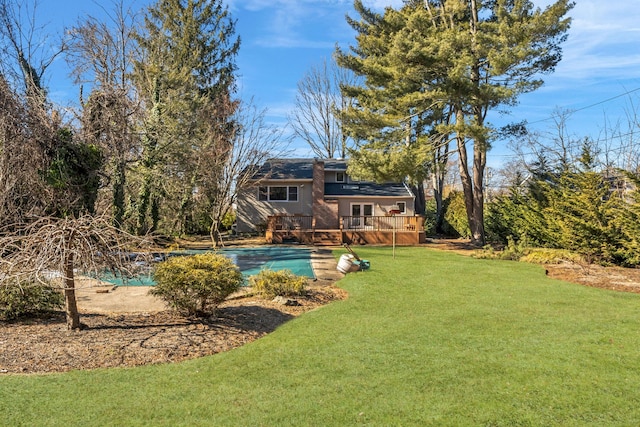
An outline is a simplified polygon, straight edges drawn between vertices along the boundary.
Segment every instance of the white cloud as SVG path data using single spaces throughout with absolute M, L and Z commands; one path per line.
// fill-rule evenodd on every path
M 637 42 L 640 37 L 640 10 L 634 2 L 609 2 L 605 5 L 599 0 L 580 0 L 570 13 L 572 23 L 569 33 L 569 38 L 563 49 L 564 53 L 562 61 L 557 70 L 565 76 L 581 79 L 590 78 L 636 77 L 640 75 L 640 46 Z
M 344 17 L 345 11 L 350 8 L 351 0 L 249 0 L 244 2 L 235 2 L 233 7 L 241 8 L 246 17 L 250 15 L 253 20 L 251 31 L 256 35 L 251 37 L 251 43 L 261 47 L 278 48 L 332 49 L 336 42 L 338 35 L 345 32 L 337 28 L 347 27 Z
M 400 8 L 403 4 L 402 0 L 363 0 L 363 5 L 369 8 L 382 10 L 388 7 L 396 8 Z

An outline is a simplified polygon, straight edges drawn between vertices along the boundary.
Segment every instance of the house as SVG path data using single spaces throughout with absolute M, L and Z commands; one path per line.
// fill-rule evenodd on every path
M 416 244 L 424 241 L 423 218 L 415 215 L 414 204 L 415 196 L 405 183 L 378 183 L 353 180 L 347 173 L 347 164 L 346 160 L 324 159 L 270 159 L 256 171 L 252 179 L 254 185 L 240 192 L 237 201 L 237 229 L 238 233 L 255 232 L 264 232 L 267 240 L 273 243 L 292 241 L 315 244 L 368 243 L 379 243 Z

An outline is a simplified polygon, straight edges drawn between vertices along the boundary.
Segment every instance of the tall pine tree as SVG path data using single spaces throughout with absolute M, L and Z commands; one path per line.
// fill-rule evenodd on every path
M 552 71 L 561 58 L 561 42 L 565 40 L 570 20 L 564 17 L 574 4 L 568 0 L 559 0 L 542 11 L 527 0 L 408 0 L 399 11 L 388 8 L 382 16 L 365 8 L 360 0 L 355 0 L 355 9 L 362 16 L 360 21 L 348 20 L 357 33 L 357 45 L 348 53 L 338 51 L 338 63 L 366 78 L 364 87 L 345 88 L 358 102 L 345 113 L 346 125 L 354 137 L 363 141 L 362 148 L 392 160 L 406 156 L 413 160 L 430 156 L 416 157 L 416 150 L 432 150 L 452 138 L 456 143 L 467 214 L 473 243 L 484 244 L 484 169 L 495 130 L 486 120 L 488 112 L 500 106 L 516 104 L 518 95 L 537 89 L 542 83 L 540 74 Z M 467 150 L 472 146 L 472 156 Z
M 221 0 L 159 0 L 148 9 L 143 32 L 137 36 L 143 52 L 143 58 L 136 63 L 135 74 L 136 82 L 148 106 L 149 115 L 146 126 L 140 190 L 138 198 L 138 230 L 155 229 L 158 225 L 158 209 L 174 213 L 175 222 L 164 225 L 175 232 L 184 233 L 193 227 L 195 203 L 194 194 L 207 192 L 203 186 L 216 184 L 207 177 L 216 172 L 207 169 L 206 163 L 227 150 L 234 125 L 232 120 L 237 104 L 232 98 L 236 88 L 235 60 L 241 41 L 235 35 L 235 23 Z

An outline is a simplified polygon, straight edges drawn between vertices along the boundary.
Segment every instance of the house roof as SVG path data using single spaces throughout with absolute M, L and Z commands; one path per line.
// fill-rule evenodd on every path
M 268 160 L 253 174 L 253 179 L 284 180 L 313 180 L 313 165 L 319 161 L 323 162 L 325 171 L 347 172 L 347 161 L 340 159 L 281 158 Z M 379 197 L 413 197 L 412 192 L 402 183 L 385 183 L 381 184 L 370 182 L 351 182 L 349 183 L 325 183 L 325 196 L 356 196 Z
M 356 196 L 379 197 L 413 197 L 413 195 L 409 189 L 402 183 L 386 183 L 380 184 L 368 182 L 355 182 L 351 183 L 325 183 L 325 196 Z
M 304 179 L 313 180 L 313 169 L 314 159 L 269 159 L 259 168 L 253 176 L 253 179 L 262 179 L 287 180 Z

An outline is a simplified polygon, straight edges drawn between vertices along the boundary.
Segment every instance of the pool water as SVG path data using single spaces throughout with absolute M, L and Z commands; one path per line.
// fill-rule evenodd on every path
M 266 246 L 263 247 L 249 247 L 217 250 L 217 252 L 228 257 L 239 267 L 245 278 L 257 274 L 265 268 L 276 271 L 288 269 L 295 275 L 315 278 L 311 262 L 311 250 L 306 248 Z M 155 284 L 150 274 L 127 279 L 109 274 L 105 274 L 101 280 L 120 286 L 151 286 Z M 209 252 L 205 250 L 186 250 L 168 253 L 169 256 L 179 256 L 192 255 Z

